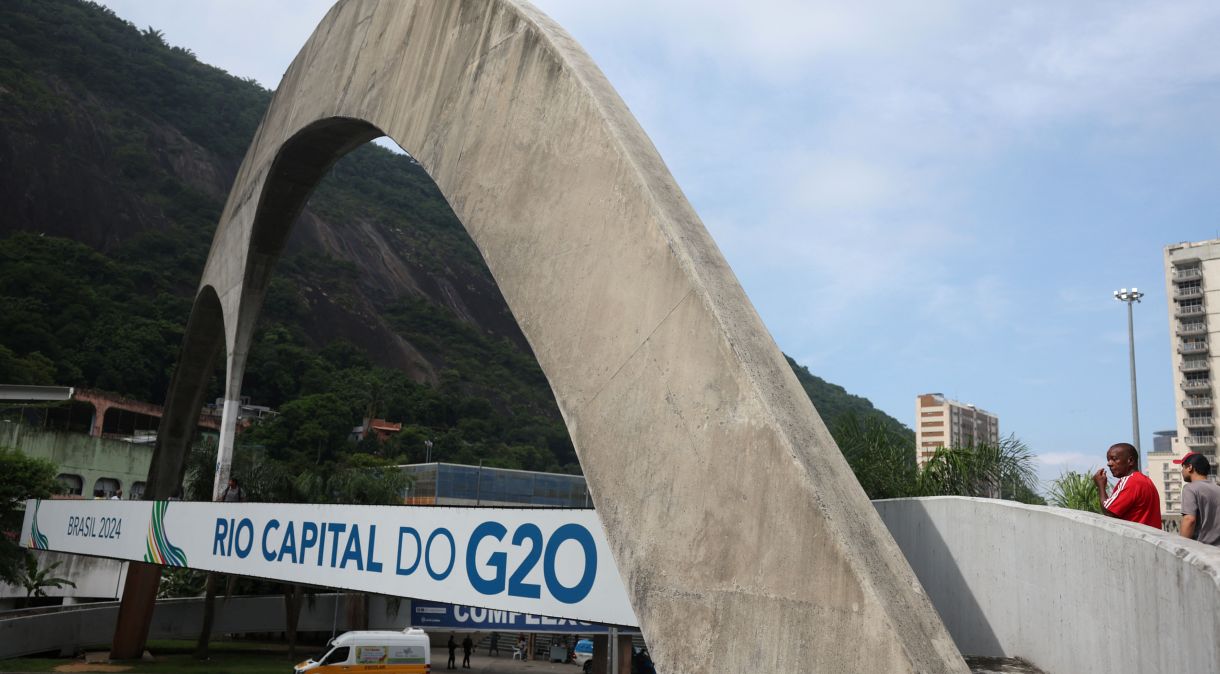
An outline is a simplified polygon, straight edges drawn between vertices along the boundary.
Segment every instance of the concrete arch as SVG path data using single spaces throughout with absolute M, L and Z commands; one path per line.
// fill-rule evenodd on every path
M 332 8 L 289 68 L 244 160 L 217 231 L 201 284 L 215 289 L 222 312 L 229 400 L 237 400 L 250 340 L 268 276 L 292 220 L 325 167 L 353 146 L 383 131 L 416 158 L 432 176 L 482 253 L 551 384 L 588 480 L 632 603 L 661 671 L 966 672 L 952 641 L 722 257 L 642 130 L 594 64 L 564 31 L 527 3 L 516 0 L 343 0 Z M 176 377 L 171 395 L 187 398 L 203 384 Z

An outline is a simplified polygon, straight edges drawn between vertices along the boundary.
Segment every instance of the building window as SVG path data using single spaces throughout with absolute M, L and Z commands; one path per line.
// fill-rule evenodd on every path
M 121 484 L 118 480 L 113 478 L 104 477 L 98 479 L 95 483 L 93 489 L 93 496 L 96 498 L 109 498 L 117 493 L 121 486 Z
M 142 500 L 146 487 L 146 483 L 141 481 L 132 483 L 131 491 L 129 498 L 133 500 Z
M 83 479 L 79 474 L 59 474 L 56 478 L 63 489 L 65 494 L 78 496 L 83 494 Z

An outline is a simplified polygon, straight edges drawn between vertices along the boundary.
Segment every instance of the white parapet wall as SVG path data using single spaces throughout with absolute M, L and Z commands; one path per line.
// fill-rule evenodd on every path
M 1050 674 L 1146 674 L 1158 672 L 1220 673 L 1220 549 L 1144 526 L 1082 512 L 989 499 L 938 497 L 875 501 L 875 507 L 896 540 L 963 654 L 1023 658 Z
M 81 600 L 116 599 L 120 597 L 128 566 L 127 562 L 112 559 L 40 550 L 31 550 L 41 570 L 51 569 L 48 576 L 69 579 L 75 586 L 49 587 L 40 588 L 45 597 L 64 597 L 68 603 Z M 0 610 L 16 608 L 27 595 L 26 588 L 0 582 Z

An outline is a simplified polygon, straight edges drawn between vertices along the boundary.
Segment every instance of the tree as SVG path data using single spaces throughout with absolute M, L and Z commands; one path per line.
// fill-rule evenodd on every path
M 29 457 L 12 448 L 0 447 L 0 505 L 0 580 L 12 584 L 20 584 L 26 562 L 26 552 L 17 542 L 22 522 L 25 500 L 33 498 L 46 498 L 60 490 L 55 478 L 57 471 L 55 465 L 45 460 Z
M 27 604 L 32 597 L 45 597 L 44 588 L 52 587 L 57 589 L 67 586 L 75 588 L 75 583 L 69 579 L 58 577 L 52 575 L 63 561 L 57 561 L 48 566 L 40 568 L 36 557 L 27 551 L 25 555 L 25 562 L 20 584 L 27 592 L 26 599 Z
M 916 495 L 918 471 L 916 467 L 914 446 L 902 432 L 884 419 L 873 415 L 861 419 L 850 411 L 843 414 L 835 426 L 833 434 L 840 449 L 864 490 L 870 499 L 898 498 Z
M 1091 512 L 1101 514 L 1100 501 L 1097 487 L 1090 474 L 1073 471 L 1067 471 L 1051 483 L 1049 494 L 1051 505 L 1059 507 Z
M 1037 479 L 1032 450 L 1012 434 L 994 444 L 987 443 L 949 448 L 939 447 L 920 470 L 917 481 L 917 490 L 920 495 L 953 495 L 1009 499 L 1036 502 L 1041 499 L 1036 494 Z

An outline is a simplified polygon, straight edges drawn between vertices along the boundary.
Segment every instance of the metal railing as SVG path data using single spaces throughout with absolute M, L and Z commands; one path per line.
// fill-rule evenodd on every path
M 1203 305 L 1190 305 L 1178 306 L 1175 312 L 1175 315 L 1180 316 L 1197 315 L 1205 313 L 1205 309 Z
M 1183 342 L 1179 345 L 1179 352 L 1184 354 L 1193 353 L 1200 353 L 1208 351 L 1208 344 L 1206 340 L 1199 340 L 1195 341 Z
M 1176 270 L 1173 274 L 1173 280 L 1177 281 L 1181 281 L 1199 278 L 1202 278 L 1202 272 L 1200 267 L 1193 267 Z
M 1189 397 L 1184 400 L 1183 406 L 1188 409 L 1199 409 L 1212 407 L 1213 403 L 1213 399 L 1210 397 Z
M 1210 390 L 1210 380 L 1189 380 L 1183 382 L 1182 387 L 1185 390 Z
M 1184 360 L 1180 362 L 1180 370 L 1184 372 L 1195 372 L 1208 370 L 1210 366 L 1208 359 L 1198 359 L 1196 360 Z
M 1183 420 L 1186 427 L 1191 428 L 1208 428 L 1213 427 L 1213 417 L 1188 417 Z
M 1189 446 L 1211 446 L 1215 444 L 1215 435 L 1190 435 L 1185 438 L 1185 443 Z
M 1191 321 L 1189 322 L 1183 322 L 1178 324 L 1177 331 L 1178 335 L 1203 334 L 1207 332 L 1207 323 L 1202 321 Z
M 1182 298 L 1201 297 L 1203 294 L 1203 290 L 1201 286 L 1190 286 L 1186 287 L 1180 287 L 1174 290 L 1174 294 L 1175 298 Z

